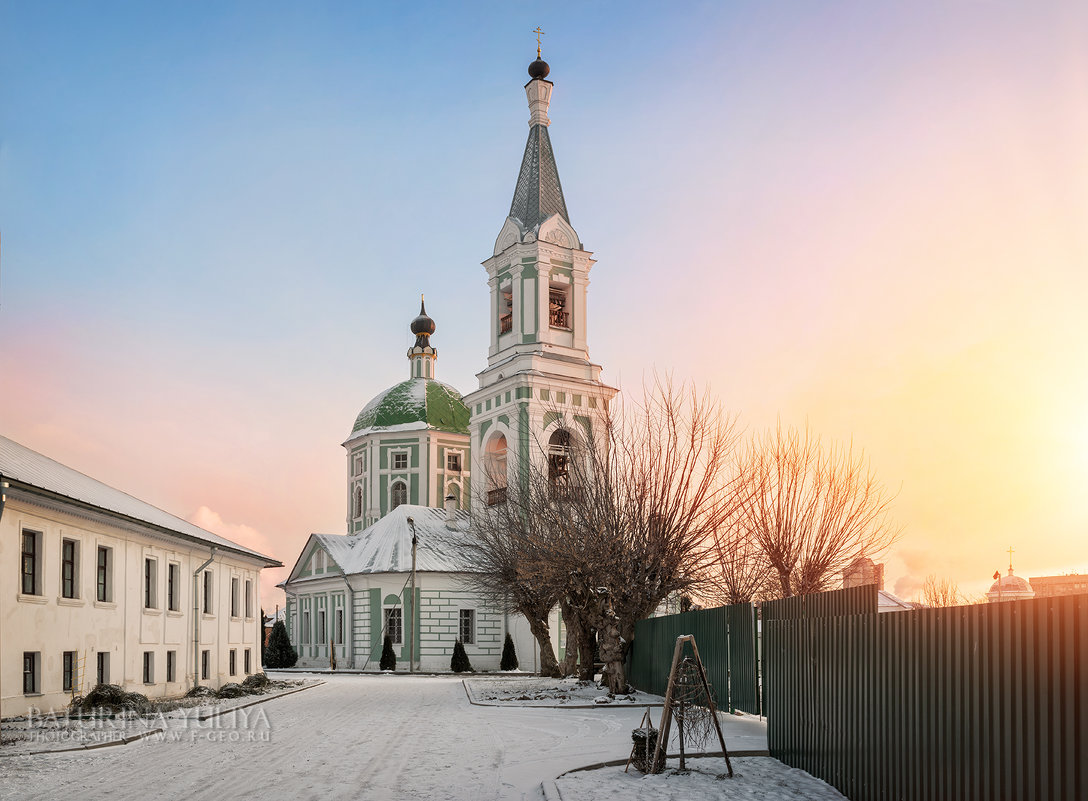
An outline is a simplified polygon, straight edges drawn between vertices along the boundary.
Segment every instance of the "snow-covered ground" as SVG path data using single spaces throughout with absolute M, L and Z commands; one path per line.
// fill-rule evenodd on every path
M 586 709 L 491 707 L 471 705 L 459 678 L 388 675 L 322 675 L 325 684 L 203 722 L 184 721 L 164 734 L 122 746 L 60 754 L 0 757 L 0 799 L 233 799 L 237 798 L 344 799 L 540 799 L 540 783 L 576 767 L 626 757 L 644 708 L 604 706 Z M 728 720 L 726 741 L 731 749 L 766 748 L 765 733 L 757 719 Z
M 845 797 L 829 785 L 805 772 L 787 766 L 769 757 L 732 758 L 734 773 L 732 778 L 727 777 L 725 761 L 720 758 L 687 759 L 688 772 L 677 772 L 677 761 L 671 760 L 669 769 L 659 775 L 643 775 L 632 769 L 625 774 L 623 766 L 572 773 L 561 777 L 555 782 L 564 801 L 644 801 L 648 799 L 678 801 L 717 801 L 728 798 L 732 801 L 842 801 Z
M 662 704 L 661 697 L 637 691 L 628 695 L 609 697 L 608 691 L 595 682 L 583 682 L 576 679 L 555 679 L 527 676 L 518 678 L 500 679 L 465 679 L 465 685 L 474 702 L 482 704 L 528 706 L 545 706 L 612 705 L 620 706 Z

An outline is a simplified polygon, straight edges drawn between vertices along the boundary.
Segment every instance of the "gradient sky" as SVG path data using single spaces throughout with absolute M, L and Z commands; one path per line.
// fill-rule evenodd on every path
M 888 587 L 910 598 L 928 573 L 950 577 L 971 593 L 983 592 L 1013 546 L 1020 576 L 1088 569 L 1088 6 L 1083 2 L 739 3 L 374 3 L 53 3 L 0 1 L 0 429 L 6 436 L 291 565 L 310 531 L 344 531 L 344 440 L 358 411 L 377 392 L 408 376 L 409 323 L 421 291 L 437 324 L 438 377 L 468 393 L 486 362 L 489 300 L 483 268 L 507 212 L 527 132 L 523 86 L 540 24 L 554 83 L 551 132 L 572 223 L 597 259 L 590 290 L 590 349 L 609 383 L 636 390 L 654 369 L 710 386 L 750 429 L 782 420 L 864 448 L 880 478 L 894 490 L 903 537 L 888 558 Z M 283 599 L 268 589 L 285 571 L 265 571 L 265 606 Z

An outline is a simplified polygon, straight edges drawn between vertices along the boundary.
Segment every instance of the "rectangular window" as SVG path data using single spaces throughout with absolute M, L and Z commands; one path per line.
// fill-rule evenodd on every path
M 211 570 L 205 570 L 203 574 L 203 614 L 213 614 L 212 592 L 213 588 L 213 582 Z
M 476 624 L 476 611 L 473 609 L 461 609 L 459 613 L 459 637 L 463 644 L 474 644 L 475 640 Z
M 245 580 L 245 587 L 244 599 L 245 609 L 245 617 L 248 619 L 253 617 L 252 588 L 252 580 Z
M 78 682 L 78 667 L 77 652 L 73 651 L 65 651 L 62 655 L 62 689 L 67 692 L 71 692 L 75 690 Z
M 239 587 L 240 583 L 238 578 L 232 576 L 231 580 L 230 609 L 230 616 L 235 618 L 239 616 Z
M 210 650 L 202 650 L 201 655 L 201 676 L 202 680 L 206 680 L 209 678 L 210 664 Z
M 447 453 L 447 471 L 452 472 L 461 472 L 462 468 L 461 463 L 461 453 Z
M 310 615 L 309 611 L 305 611 L 302 613 L 301 624 L 301 642 L 304 644 L 309 644 L 311 635 L 310 626 Z
M 317 615 L 317 644 L 322 645 L 327 644 L 326 633 L 326 615 L 324 610 L 318 610 Z
M 41 595 L 40 569 L 41 565 L 41 533 L 23 529 L 22 534 L 21 590 L 24 595 Z
M 62 557 L 61 594 L 62 598 L 74 599 L 78 597 L 78 541 L 70 539 L 62 539 Z
M 408 468 L 408 454 L 404 452 L 399 452 L 392 455 L 392 467 L 396 470 L 403 470 Z
M 339 608 L 335 610 L 335 631 L 334 635 L 336 644 L 343 645 L 344 641 L 343 624 L 343 617 L 344 613 L 343 609 Z
M 24 694 L 35 694 L 39 693 L 40 681 L 39 671 L 40 665 L 40 652 L 24 652 L 23 657 L 23 690 Z
M 176 650 L 171 650 L 166 652 L 166 682 L 171 683 L 176 682 Z
M 97 653 L 97 667 L 96 684 L 108 684 L 110 679 L 110 653 L 101 651 Z
M 150 609 L 157 608 L 157 559 L 145 558 L 144 593 L 144 609 Z
M 386 635 L 389 636 L 393 644 L 401 644 L 403 640 L 402 609 L 399 607 L 385 608 L 385 623 Z
M 148 684 L 154 683 L 154 653 L 151 651 L 145 651 L 143 654 L 143 683 Z
M 180 565 L 177 563 L 169 563 L 167 578 L 168 580 L 167 593 L 168 610 L 172 611 L 179 611 L 180 607 Z
M 229 654 L 229 676 L 235 676 L 237 672 L 237 649 L 230 649 Z
M 247 648 L 244 652 L 244 670 L 247 676 L 251 673 L 251 650 Z
M 112 600 L 112 549 L 104 546 L 98 546 L 96 562 L 96 599 L 101 602 L 108 602 Z
M 500 335 L 510 332 L 512 329 L 513 312 L 512 289 L 508 288 L 500 289 L 500 294 L 498 306 L 499 320 L 499 333 Z

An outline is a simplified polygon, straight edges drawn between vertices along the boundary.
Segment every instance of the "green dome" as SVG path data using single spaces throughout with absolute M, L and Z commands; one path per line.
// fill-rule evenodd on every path
M 469 411 L 458 390 L 437 380 L 417 377 L 398 384 L 377 395 L 358 415 L 351 433 L 352 437 L 377 431 L 415 430 L 428 428 L 468 435 Z

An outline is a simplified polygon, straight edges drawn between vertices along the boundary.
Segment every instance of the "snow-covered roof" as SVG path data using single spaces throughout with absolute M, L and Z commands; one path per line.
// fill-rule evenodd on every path
M 889 592 L 882 590 L 878 590 L 877 597 L 878 612 L 883 613 L 888 612 L 911 611 L 915 608 L 914 605 Z
M 465 572 L 460 556 L 460 545 L 469 527 L 469 513 L 465 510 L 456 511 L 452 530 L 446 523 L 445 509 L 405 504 L 397 507 L 362 532 L 352 535 L 315 534 L 314 538 L 318 540 L 345 574 L 407 572 L 411 570 L 411 551 L 412 527 L 408 521 L 410 517 L 413 522 L 417 538 L 416 571 L 435 572 Z
M 270 566 L 281 566 L 278 561 L 208 531 L 38 453 L 0 434 L 0 475 L 14 485 L 21 484 L 163 529 L 187 539 L 196 540 L 257 558 Z

